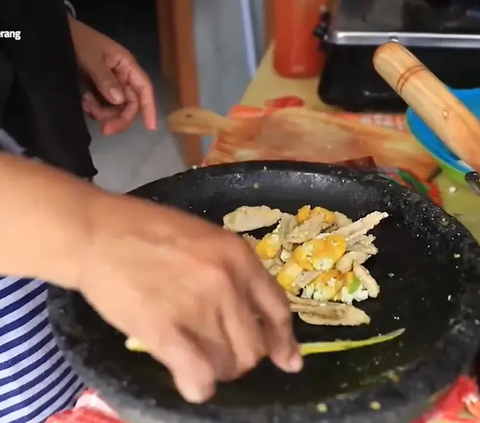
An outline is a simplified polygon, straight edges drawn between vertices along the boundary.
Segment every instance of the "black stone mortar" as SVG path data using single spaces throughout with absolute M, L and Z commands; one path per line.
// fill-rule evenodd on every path
M 304 370 L 298 375 L 284 374 L 267 361 L 237 382 L 220 385 L 214 399 L 203 405 L 187 404 L 177 393 L 165 368 L 145 354 L 131 353 L 124 348 L 125 338 L 101 319 L 79 294 L 52 287 L 49 297 L 50 316 L 59 345 L 87 385 L 95 389 L 129 423 L 183 422 L 262 423 L 270 422 L 371 423 L 410 422 L 431 406 L 434 397 L 452 384 L 459 375 L 467 372 L 478 348 L 480 336 L 480 249 L 474 238 L 460 223 L 425 197 L 378 175 L 336 166 L 309 163 L 276 161 L 232 164 L 196 169 L 151 183 L 133 191 L 132 195 L 175 206 L 220 224 L 223 216 L 241 205 L 267 205 L 292 213 L 305 204 L 316 205 L 342 212 L 355 219 L 375 210 L 386 211 L 390 216 L 373 231 L 380 252 L 366 264 L 381 286 L 379 299 L 370 299 L 357 305 L 371 316 L 372 324 L 354 328 L 338 328 L 311 326 L 295 318 L 295 331 L 299 342 L 345 339 L 363 339 L 403 327 L 407 330 L 401 337 L 386 343 L 344 352 L 306 356 Z

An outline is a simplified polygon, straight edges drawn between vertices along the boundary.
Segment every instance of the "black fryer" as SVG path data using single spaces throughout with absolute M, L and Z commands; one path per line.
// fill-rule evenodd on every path
M 357 112 L 365 111 L 400 112 L 406 110 L 406 105 L 375 71 L 372 64 L 373 53 L 378 46 L 388 41 L 395 40 L 406 46 L 428 68 L 449 86 L 459 89 L 480 87 L 480 1 L 476 0 L 337 0 L 336 5 L 317 30 L 317 34 L 322 37 L 326 58 L 318 91 L 320 97 L 326 104 Z

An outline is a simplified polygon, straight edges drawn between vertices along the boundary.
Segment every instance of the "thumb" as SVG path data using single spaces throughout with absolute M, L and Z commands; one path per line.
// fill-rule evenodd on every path
M 103 63 L 89 70 L 88 75 L 96 86 L 97 90 L 101 93 L 104 98 L 112 104 L 117 105 L 124 103 L 125 99 L 122 89 L 114 73 L 106 66 Z

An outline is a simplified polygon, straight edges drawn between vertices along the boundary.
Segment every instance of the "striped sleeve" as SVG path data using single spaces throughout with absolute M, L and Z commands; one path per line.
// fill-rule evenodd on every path
M 46 304 L 47 292 L 47 284 L 43 281 L 0 276 L 0 423 L 44 423 L 47 417 L 73 405 L 76 396 L 82 389 L 81 382 L 65 360 L 54 339 L 48 316 Z

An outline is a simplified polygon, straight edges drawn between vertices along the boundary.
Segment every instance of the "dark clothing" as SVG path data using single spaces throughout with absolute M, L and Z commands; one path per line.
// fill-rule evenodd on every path
M 45 162 L 85 178 L 92 178 L 97 172 L 92 161 L 89 149 L 91 139 L 85 121 L 81 105 L 81 97 L 78 81 L 79 75 L 65 7 L 62 0 L 0 0 L 0 31 L 21 31 L 21 40 L 0 36 L 0 127 L 4 128 L 29 154 L 39 158 Z

